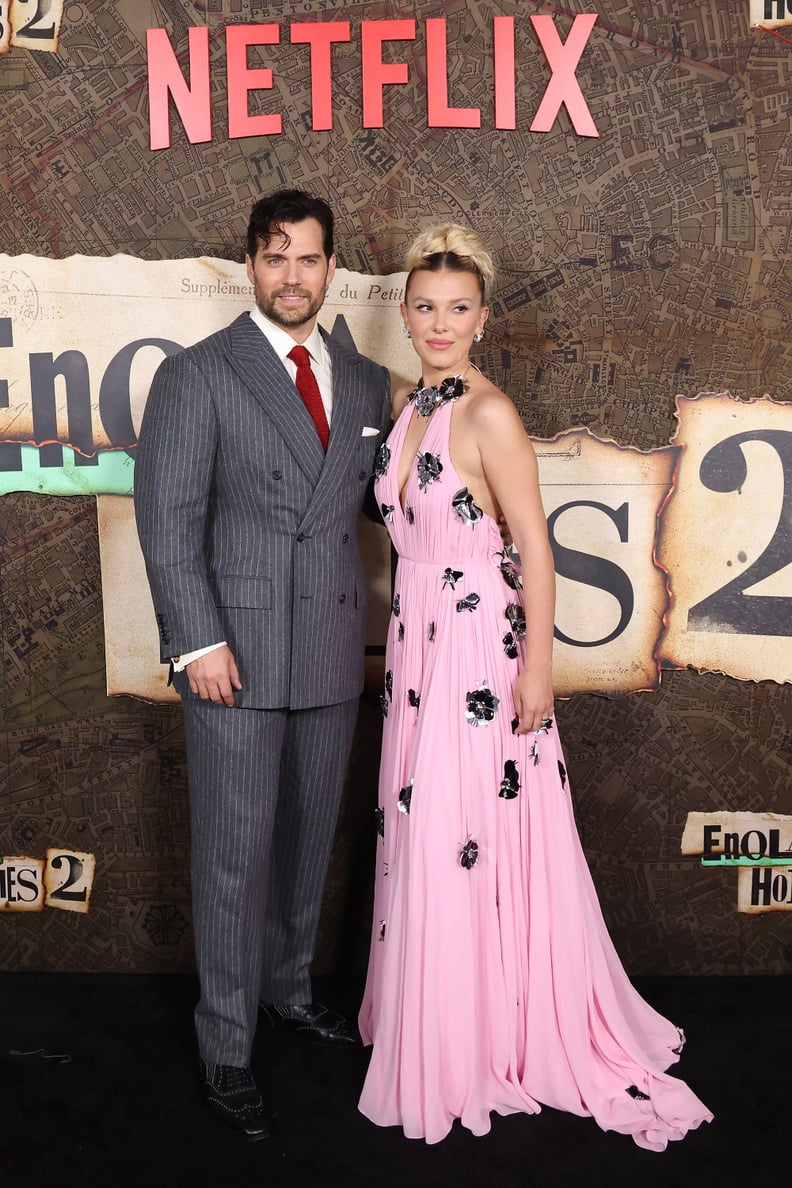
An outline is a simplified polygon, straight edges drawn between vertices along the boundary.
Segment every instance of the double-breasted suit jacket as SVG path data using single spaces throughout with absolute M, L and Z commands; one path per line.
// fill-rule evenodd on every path
M 141 430 L 135 480 L 136 516 L 160 632 L 162 661 L 226 640 L 236 659 L 242 685 L 234 704 L 249 708 L 303 708 L 332 704 L 359 696 L 362 689 L 366 599 L 364 573 L 357 540 L 357 520 L 376 455 L 391 420 L 388 371 L 324 334 L 331 358 L 333 399 L 329 445 L 325 456 L 312 420 L 278 356 L 247 313 L 225 329 L 163 362 L 155 375 Z M 174 678 L 184 700 L 192 697 L 184 672 Z

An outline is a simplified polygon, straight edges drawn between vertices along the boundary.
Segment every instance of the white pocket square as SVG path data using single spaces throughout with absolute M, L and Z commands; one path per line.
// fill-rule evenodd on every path
M 377 427 L 364 426 L 362 430 L 362 436 L 367 437 L 379 435 L 380 431 Z

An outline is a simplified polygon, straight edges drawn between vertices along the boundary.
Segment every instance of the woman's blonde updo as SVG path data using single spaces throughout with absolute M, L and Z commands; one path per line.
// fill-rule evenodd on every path
M 448 224 L 443 226 L 428 228 L 417 237 L 408 249 L 405 260 L 405 267 L 408 273 L 406 291 L 408 290 L 413 273 L 418 270 L 468 272 L 477 277 L 483 302 L 488 303 L 495 275 L 494 263 L 481 237 L 471 228 L 457 224 Z

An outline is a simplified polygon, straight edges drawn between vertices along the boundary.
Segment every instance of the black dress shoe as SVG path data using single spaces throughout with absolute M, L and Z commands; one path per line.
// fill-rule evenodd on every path
M 201 1060 L 201 1070 L 204 1094 L 210 1110 L 220 1119 L 241 1133 L 250 1141 L 257 1141 L 269 1137 L 273 1113 L 265 1108 L 261 1095 L 249 1069 L 221 1064 L 210 1064 Z
M 274 1027 L 285 1027 L 296 1031 L 317 1044 L 330 1046 L 349 1047 L 359 1045 L 361 1041 L 356 1028 L 340 1014 L 330 1010 L 318 1003 L 313 1003 L 283 1006 L 259 1002 L 259 1009 L 262 1016 Z

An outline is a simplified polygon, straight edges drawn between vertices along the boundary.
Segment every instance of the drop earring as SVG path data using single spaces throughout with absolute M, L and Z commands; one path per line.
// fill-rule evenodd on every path
M 473 342 L 477 343 L 481 342 L 484 336 L 483 331 L 477 331 L 473 337 Z
M 403 334 L 406 339 L 411 340 L 411 333 L 407 326 L 403 324 L 402 330 Z

